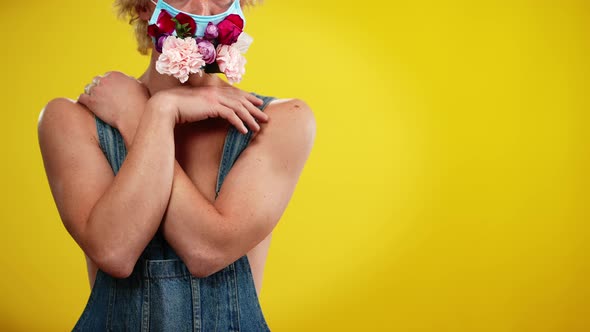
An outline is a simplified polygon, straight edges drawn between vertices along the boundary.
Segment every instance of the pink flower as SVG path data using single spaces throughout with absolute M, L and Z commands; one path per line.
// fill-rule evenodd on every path
M 206 64 L 210 64 L 216 61 L 216 51 L 215 47 L 210 41 L 206 40 L 200 40 L 202 41 L 197 40 L 197 45 L 200 53 L 201 53 Z
M 215 25 L 211 22 L 209 22 L 206 28 L 204 36 L 205 39 L 212 40 L 218 37 L 218 29 L 216 25 Z
M 230 84 L 236 83 L 241 81 L 242 75 L 245 74 L 245 66 L 246 60 L 238 49 L 231 45 L 227 45 L 221 44 L 217 46 L 217 56 L 216 60 L 220 70 L 222 72 L 225 74 Z
M 184 39 L 173 36 L 169 36 L 164 42 L 161 53 L 156 64 L 156 69 L 159 73 L 173 76 L 179 79 L 181 83 L 187 82 L 189 74 L 199 73 L 202 76 L 202 67 L 206 65 L 201 54 L 199 52 L 195 39 L 189 37 Z

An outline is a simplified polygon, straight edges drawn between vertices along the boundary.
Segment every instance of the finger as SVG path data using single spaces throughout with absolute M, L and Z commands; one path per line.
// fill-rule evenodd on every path
M 80 94 L 80 96 L 78 98 L 78 102 L 89 108 L 90 98 L 90 96 L 89 95 L 84 93 L 85 94 Z
M 248 110 L 241 102 L 233 100 L 226 100 L 225 106 L 235 111 L 239 116 L 248 126 L 251 130 L 258 131 L 260 127 L 254 118 L 249 112 Z
M 250 102 L 248 101 L 243 101 L 243 104 L 252 115 L 253 116 L 259 120 L 259 121 L 268 122 L 269 116 L 257 107 Z
M 246 123 L 250 129 L 254 131 L 258 131 L 260 130 L 260 126 L 256 121 L 256 120 L 244 105 L 238 103 L 236 112 L 238 112 L 238 114 L 242 120 Z
M 226 107 L 221 107 L 221 108 L 218 113 L 221 117 L 225 119 L 229 122 L 236 127 L 236 129 L 240 131 L 244 134 L 247 134 L 248 131 L 246 127 L 242 121 L 238 116 L 233 110 L 233 109 Z
M 263 105 L 264 101 L 261 99 L 257 97 L 250 93 L 244 91 L 245 93 L 246 98 L 255 105 L 259 106 Z
M 255 112 L 251 112 L 255 117 L 259 119 L 259 121 L 268 121 L 269 117 L 268 114 L 264 113 L 259 107 L 263 105 L 264 101 L 261 99 L 249 93 L 245 94 L 247 100 L 253 104 L 253 105 L 257 106 Z

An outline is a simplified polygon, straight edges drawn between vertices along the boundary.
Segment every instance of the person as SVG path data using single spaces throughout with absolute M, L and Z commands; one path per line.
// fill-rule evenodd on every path
M 138 50 L 143 54 L 151 53 L 149 66 L 138 79 L 115 70 L 94 78 L 78 99 L 56 98 L 49 101 L 39 115 L 38 138 L 48 182 L 61 219 L 66 229 L 85 254 L 91 290 L 87 303 L 73 330 L 78 331 L 270 331 L 258 301 L 263 272 L 272 233 L 290 200 L 315 140 L 316 124 L 313 112 L 306 102 L 298 98 L 278 98 L 240 90 L 231 84 L 244 72 L 243 68 L 231 69 L 229 62 L 243 64 L 243 58 L 221 60 L 225 48 L 230 56 L 242 39 L 244 23 L 242 8 L 251 2 L 194 0 L 176 1 L 116 0 L 120 13 L 131 15 L 138 42 Z M 215 62 L 202 65 L 207 53 L 193 46 L 209 41 L 216 47 Z M 193 66 L 183 73 L 169 61 L 175 56 Z M 191 46 L 194 51 L 172 54 L 172 42 Z M 164 54 L 169 56 L 168 71 L 162 70 Z M 226 32 L 231 44 L 223 44 L 221 34 Z M 164 32 L 170 20 L 174 23 L 172 33 Z M 193 28 L 187 17 L 197 22 Z M 224 81 L 218 73 L 226 75 L 228 82 Z

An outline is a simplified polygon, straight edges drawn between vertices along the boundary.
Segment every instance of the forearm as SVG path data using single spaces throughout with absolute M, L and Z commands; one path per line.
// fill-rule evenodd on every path
M 227 233 L 223 235 L 224 226 L 221 215 L 193 184 L 190 178 L 175 158 L 173 182 L 169 201 L 162 225 L 163 234 L 165 238 L 181 259 L 188 265 L 192 271 L 211 271 L 229 264 L 245 253 L 238 253 L 237 258 L 231 255 L 221 255 L 219 243 L 229 242 Z M 127 146 L 132 145 L 136 130 L 130 125 L 121 125 L 120 132 Z M 212 256 L 216 256 L 215 266 L 212 266 Z
M 221 255 L 220 243 L 228 243 L 232 241 L 226 236 L 230 234 L 227 228 L 230 224 L 194 185 L 179 163 L 175 160 L 174 171 L 174 179 L 166 216 L 162 223 L 163 234 L 167 241 L 189 268 L 194 275 L 205 276 L 204 271 L 210 271 L 216 268 L 212 263 L 224 259 L 225 255 Z
M 122 274 L 129 273 L 135 264 L 137 259 L 158 228 L 166 209 L 172 186 L 174 167 L 174 119 L 164 112 L 155 103 L 148 105 L 140 121 L 132 144 L 128 150 L 127 156 L 112 184 L 98 201 L 91 212 L 86 229 L 87 237 L 94 242 L 89 244 L 96 257 L 91 257 L 111 269 Z
M 133 143 L 135 136 L 137 132 L 138 126 L 139 121 L 135 121 L 137 122 L 124 123 L 116 125 L 117 129 L 121 135 L 123 139 L 125 146 L 127 150 L 130 150 L 131 146 Z M 144 107 L 143 106 L 142 114 L 146 113 L 145 112 L 145 108 L 147 107 L 147 101 Z
M 247 253 L 265 238 L 269 233 L 268 229 L 262 225 L 249 222 L 245 219 L 241 220 L 234 215 L 224 214 L 201 193 L 179 164 L 175 162 L 173 186 L 165 218 L 162 223 L 162 231 L 166 240 L 188 267 L 192 274 L 199 277 L 205 277 L 222 269 Z
M 258 223 L 239 222 L 237 217 L 224 214 L 198 190 L 176 160 L 174 160 L 174 171 L 172 189 L 162 224 L 162 232 L 167 241 L 195 276 L 205 276 L 223 268 L 245 254 L 254 247 L 268 235 L 268 228 L 261 227 Z M 127 145 L 134 145 L 134 131 L 131 121 L 127 126 L 121 124 L 120 131 Z

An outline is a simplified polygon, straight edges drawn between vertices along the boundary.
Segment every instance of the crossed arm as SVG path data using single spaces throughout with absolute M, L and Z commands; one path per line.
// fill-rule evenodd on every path
M 312 112 L 304 102 L 296 99 L 275 102 L 264 110 L 271 117 L 267 123 L 260 123 L 261 129 L 242 153 L 225 178 L 217 199 L 211 204 L 193 183 L 175 159 L 174 166 L 174 174 L 171 194 L 162 224 L 164 237 L 195 276 L 202 277 L 215 273 L 239 258 L 263 240 L 274 228 L 287 206 L 296 186 L 298 179 L 311 150 L 315 136 L 315 121 Z M 129 262 L 129 272 L 135 262 Z
M 174 156 L 174 121 L 165 112 L 155 111 L 152 106 L 141 118 L 124 163 L 115 177 L 94 136 L 88 134 L 95 130 L 94 115 L 76 101 L 59 98 L 49 102 L 40 115 L 38 123 L 39 144 L 49 184 L 64 226 L 87 255 L 104 271 L 120 278 L 125 278 L 131 273 L 144 247 L 161 225 L 164 236 L 195 276 L 207 276 L 228 265 L 250 250 L 270 233 L 287 206 L 315 138 L 315 120 L 311 111 L 304 102 L 296 99 L 274 102 L 265 109 L 270 120 L 260 123 L 261 129 L 242 153 L 226 176 L 218 197 L 212 204 L 202 195 L 179 165 Z M 120 127 L 124 140 L 129 132 Z

